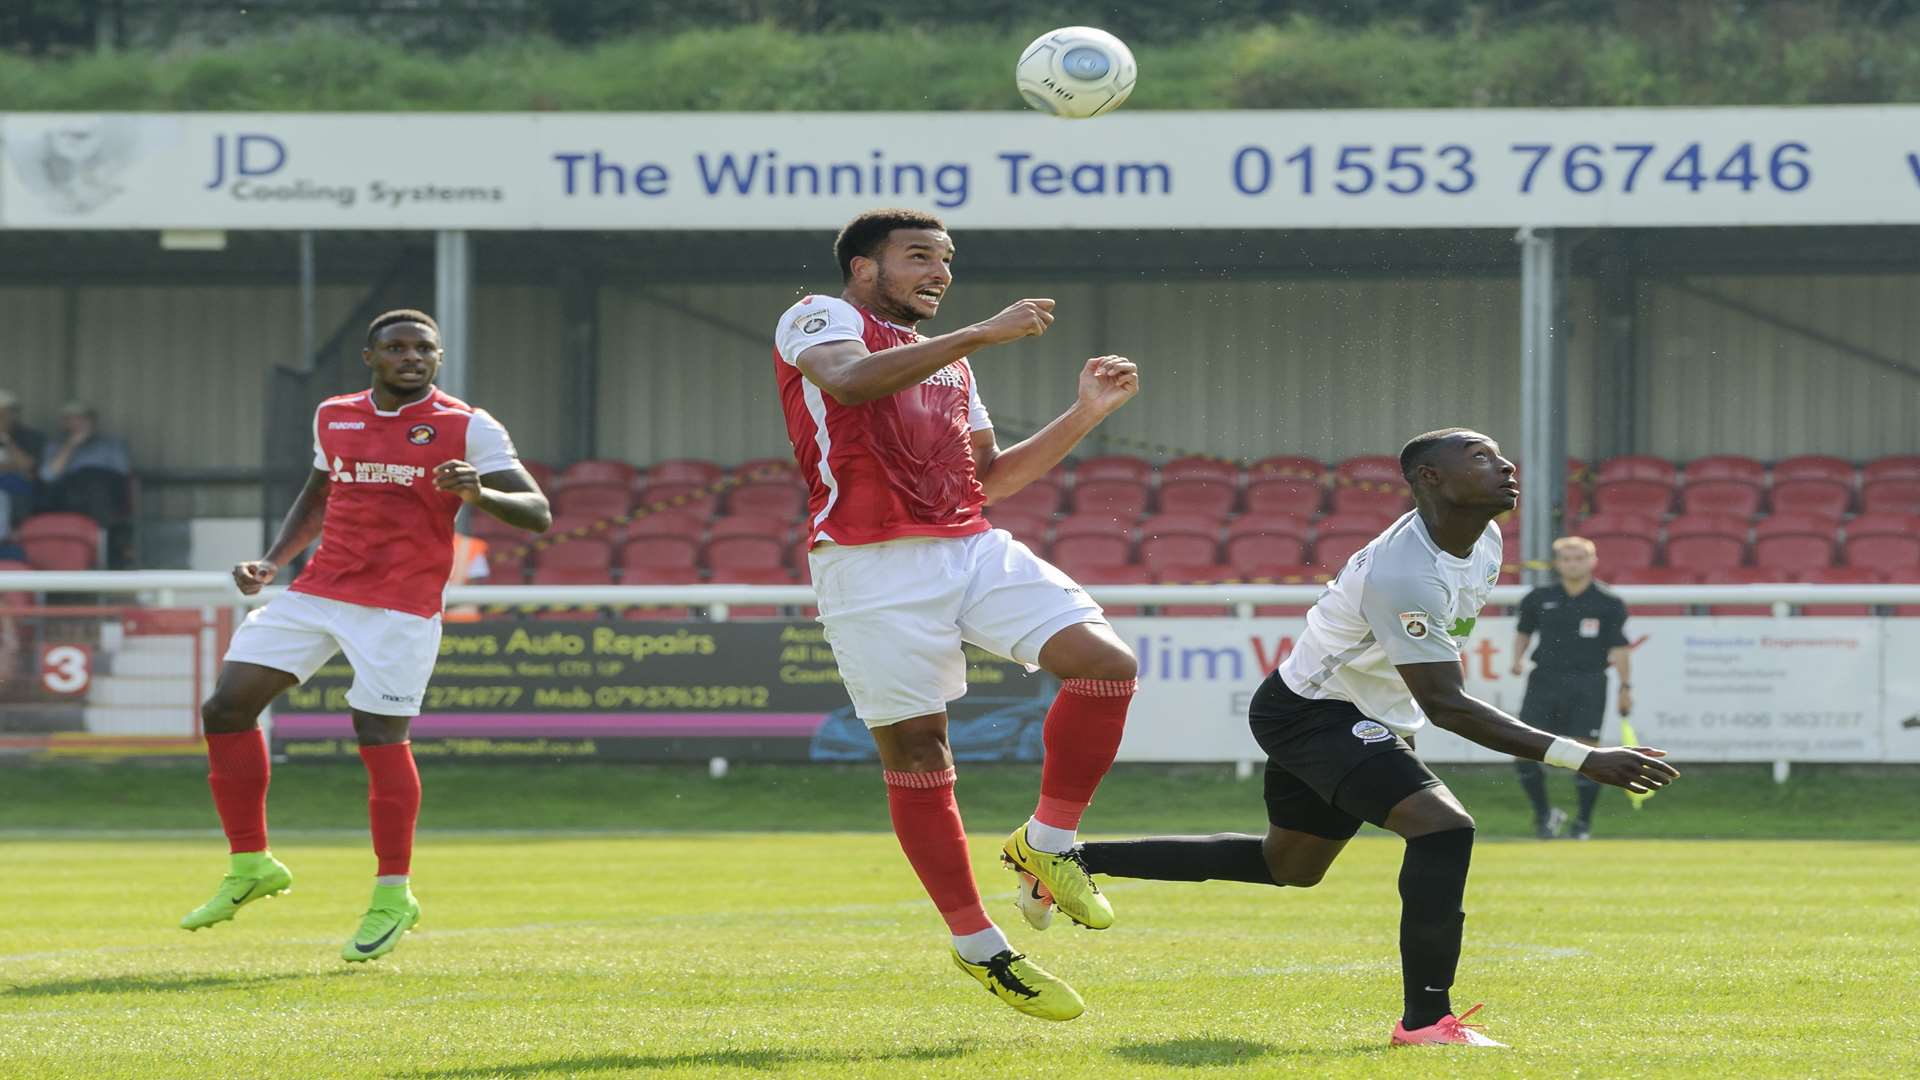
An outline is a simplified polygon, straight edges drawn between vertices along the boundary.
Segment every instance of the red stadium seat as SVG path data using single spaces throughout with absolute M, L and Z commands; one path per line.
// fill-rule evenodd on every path
M 1261 565 L 1296 565 L 1305 563 L 1305 549 L 1312 527 L 1309 519 L 1289 514 L 1248 513 L 1229 522 L 1225 531 L 1226 540 L 1223 551 L 1225 562 L 1237 568 Z
M 1852 462 L 1842 458 L 1824 455 L 1801 455 L 1780 460 L 1775 463 L 1771 471 L 1772 480 L 1776 487 L 1783 481 L 1812 480 L 1825 480 L 1839 483 L 1851 489 L 1856 483 L 1856 469 Z
M 683 568 L 661 568 L 633 567 L 622 570 L 620 583 L 624 585 L 675 585 L 700 583 L 702 579 L 698 570 L 690 566 Z M 624 609 L 620 615 L 629 620 L 678 620 L 688 618 L 692 609 L 681 605 L 667 606 L 635 606 Z
M 568 466 L 555 478 L 557 487 L 562 488 L 578 483 L 609 483 L 631 488 L 639 471 L 630 463 L 611 459 L 585 459 Z
M 1341 461 L 1333 468 L 1333 475 L 1336 481 L 1373 482 L 1405 487 L 1406 483 L 1397 457 L 1389 455 L 1361 455 Z
M 1216 518 L 1185 514 L 1162 514 L 1145 519 L 1137 529 L 1139 563 L 1157 572 L 1171 565 L 1211 564 L 1215 560 L 1219 547 L 1220 524 Z
M 1332 532 L 1365 532 L 1370 535 L 1376 535 L 1395 522 L 1400 515 L 1389 513 L 1367 512 L 1338 512 L 1325 515 L 1316 522 L 1317 530 L 1323 535 Z
M 54 512 L 37 514 L 27 518 L 11 537 L 22 548 L 28 563 L 39 570 L 89 570 L 99 566 L 102 544 L 101 527 L 93 519 L 82 514 Z
M 1679 470 L 1672 462 L 1662 458 L 1643 455 L 1623 455 L 1609 459 L 1601 464 L 1595 478 L 1601 483 L 1622 480 L 1644 480 L 1656 482 L 1670 488 L 1677 485 L 1679 478 Z
M 1861 516 L 1848 523 L 1843 548 L 1843 561 L 1847 566 L 1869 569 L 1898 580 L 1911 580 L 1920 575 L 1920 516 L 1882 514 Z
M 1660 481 L 1632 478 L 1603 480 L 1595 485 L 1593 492 L 1593 503 L 1597 513 L 1638 513 L 1658 516 L 1664 514 L 1672 504 L 1674 489 L 1672 485 Z
M 1634 569 L 1623 569 L 1607 576 L 1608 583 L 1616 585 L 1682 585 L 1697 584 L 1701 576 L 1689 570 L 1672 567 L 1649 567 Z M 1656 604 L 1634 603 L 1629 605 L 1631 615 L 1660 616 L 1689 614 L 1690 608 L 1685 604 Z
M 791 546 L 790 521 L 783 517 L 752 515 L 736 515 L 716 519 L 712 523 L 702 559 L 704 565 L 717 572 L 722 568 L 729 570 L 786 567 Z
M 788 585 L 796 583 L 794 572 L 782 566 L 715 565 L 711 572 L 713 582 L 733 584 Z M 782 605 L 768 604 L 744 604 L 732 606 L 729 611 L 729 618 L 784 618 L 785 612 Z
M 1899 455 L 1879 458 L 1866 464 L 1861 471 L 1862 484 L 1882 480 L 1898 479 L 1905 480 L 1920 480 L 1920 455 Z
M 1102 455 L 1081 460 L 1073 467 L 1073 476 L 1076 484 L 1083 484 L 1095 480 L 1127 480 L 1145 485 L 1153 475 L 1153 466 L 1144 459 L 1130 455 Z
M 608 584 L 612 578 L 607 568 L 557 566 L 536 568 L 531 581 L 537 585 L 578 586 Z M 535 614 L 536 618 L 549 621 L 591 621 L 601 618 L 601 607 L 590 604 L 581 605 L 568 604 L 564 605 L 542 605 Z
M 692 535 L 659 535 L 638 537 L 627 541 L 620 549 L 620 564 L 624 574 L 635 571 L 658 572 L 694 573 L 697 566 L 699 549 L 698 538 Z
M 1765 465 L 1756 459 L 1742 455 L 1714 455 L 1696 459 L 1686 464 L 1682 472 L 1683 483 L 1690 485 L 1701 481 L 1718 480 L 1732 480 L 1744 482 L 1753 486 L 1763 486 L 1767 480 L 1767 470 Z
M 1891 512 L 1912 514 L 1920 513 L 1920 479 L 1888 478 L 1867 480 L 1862 486 L 1861 505 L 1864 512 L 1873 513 Z
M 1398 517 L 1412 508 L 1411 493 L 1403 483 L 1392 489 L 1378 486 L 1380 482 L 1361 481 L 1359 486 L 1344 486 L 1337 484 L 1332 490 L 1330 509 L 1335 513 L 1360 513 L 1375 514 L 1391 518 Z
M 1708 573 L 1702 577 L 1702 584 L 1723 585 L 1788 582 L 1789 575 L 1763 567 L 1740 567 Z M 1754 604 L 1716 604 L 1708 608 L 1708 614 L 1728 616 L 1767 616 L 1773 614 L 1773 606 L 1768 603 Z
M 794 481 L 774 480 L 745 483 L 733 489 L 728 496 L 728 510 L 730 514 L 774 517 L 788 522 L 802 515 L 806 508 L 807 490 Z
M 1851 486 L 1831 479 L 1810 478 L 1775 482 L 1771 495 L 1771 505 L 1774 512 L 1816 514 L 1837 519 L 1845 513 L 1854 496 Z
M 792 458 L 757 458 L 742 463 L 729 470 L 727 475 L 735 478 L 743 484 L 774 481 L 803 484 L 796 464 Z
M 1820 567 L 1799 576 L 1799 580 L 1807 584 L 1844 585 L 1864 584 L 1873 585 L 1883 583 L 1883 575 L 1871 569 L 1851 566 Z M 1869 616 L 1874 614 L 1874 605 L 1866 603 L 1826 603 L 1801 605 L 1800 614 L 1812 616 Z
M 1037 553 L 1044 553 L 1046 546 L 1046 536 L 1051 519 L 1042 515 L 1025 514 L 1014 510 L 1002 510 L 990 507 L 989 520 L 994 527 L 1007 531 Z
M 1746 518 L 1738 515 L 1701 513 L 1681 515 L 1667 524 L 1666 562 L 1668 566 L 1694 573 L 1700 573 L 1739 566 L 1744 563 L 1749 527 Z
M 710 517 L 717 508 L 718 494 L 707 486 L 687 483 L 660 483 L 648 482 L 639 492 L 636 508 L 644 508 L 654 512 L 665 510 L 684 510 Z
M 1232 508 L 1237 494 L 1233 482 L 1214 478 L 1193 477 L 1189 478 L 1163 479 L 1158 496 L 1161 513 L 1202 514 L 1223 519 Z
M 1659 518 L 1645 514 L 1603 511 L 1585 519 L 1577 533 L 1595 542 L 1602 574 L 1616 573 L 1625 569 L 1639 569 L 1654 566 L 1659 528 Z
M 545 463 L 526 459 L 521 459 L 520 463 L 522 467 L 542 490 L 549 493 L 554 490 L 557 477 L 556 471 L 552 466 Z
M 625 515 L 631 506 L 633 497 L 630 489 L 624 485 L 595 482 L 583 482 L 569 485 L 557 491 L 551 499 L 555 516 L 562 515 L 599 518 L 615 518 Z
M 1131 550 L 1130 531 L 1116 525 L 1114 519 L 1105 515 L 1071 515 L 1055 522 L 1051 557 L 1058 566 L 1072 563 L 1080 565 L 1119 565 L 1128 563 Z
M 1043 517 L 1051 517 L 1062 509 L 1064 486 L 1049 479 L 1042 478 L 991 505 L 988 509 L 990 517 L 1007 509 Z
M 705 515 L 685 510 L 670 510 L 660 512 L 639 514 L 626 526 L 626 535 L 630 537 L 667 535 L 684 537 L 696 541 L 700 539 L 706 529 L 707 519 Z
M 1276 476 L 1250 477 L 1245 488 L 1244 498 L 1247 511 L 1254 513 L 1283 512 L 1310 516 L 1319 512 L 1325 503 L 1326 489 L 1321 480 Z
M 502 544 L 516 544 L 536 539 L 538 535 L 519 528 L 482 511 L 468 514 L 467 534 L 487 542 L 490 548 Z
M 1833 565 L 1834 533 L 1832 523 L 1825 518 L 1788 514 L 1776 514 L 1762 520 L 1756 525 L 1753 561 L 1755 566 L 1780 574 L 1797 574 Z
M 1323 483 L 1329 470 L 1326 464 L 1318 459 L 1299 455 L 1272 455 L 1255 461 L 1246 468 L 1248 480 L 1261 477 L 1275 477 L 1310 480 Z
M 1217 584 L 1239 581 L 1237 574 L 1229 567 L 1212 563 L 1168 564 L 1155 574 L 1156 583 L 1169 585 L 1192 584 Z M 1158 605 L 1159 615 L 1174 617 L 1216 617 L 1233 615 L 1234 609 L 1231 605 L 1186 603 Z
M 1235 568 L 1240 580 L 1255 584 L 1322 585 L 1332 578 L 1333 571 L 1323 567 L 1305 565 L 1277 564 L 1256 564 Z M 1311 604 L 1256 604 L 1254 610 L 1255 617 L 1297 617 L 1305 615 Z
M 1173 459 L 1162 465 L 1158 471 L 1163 487 L 1168 481 L 1202 479 L 1226 482 L 1230 487 L 1238 483 L 1240 470 L 1236 464 L 1222 459 L 1197 456 L 1187 456 Z
M 1144 567 L 1136 565 L 1086 562 L 1069 562 L 1056 564 L 1077 582 L 1083 585 L 1143 585 L 1153 583 L 1153 574 Z M 1109 616 L 1136 616 L 1142 613 L 1141 605 L 1116 605 L 1101 603 L 1104 610 Z
M 1681 491 L 1682 512 L 1689 514 L 1733 514 L 1750 517 L 1758 512 L 1763 498 L 1763 488 L 1759 485 L 1740 480 L 1706 480 L 1688 483 Z
M 1313 546 L 1312 558 L 1315 565 L 1331 570 L 1337 570 L 1345 565 L 1352 556 L 1372 541 L 1378 533 L 1366 532 L 1336 532 L 1329 534 L 1323 530 Z
M 1076 514 L 1098 513 L 1107 516 L 1109 520 L 1130 523 L 1145 512 L 1149 496 L 1149 488 L 1144 482 L 1130 479 L 1101 478 L 1077 481 L 1074 490 L 1074 509 Z
M 715 462 L 696 459 L 668 459 L 656 463 L 646 470 L 647 484 L 671 483 L 703 486 L 710 485 L 725 475 L 726 470 Z
M 603 539 L 579 539 L 557 542 L 534 553 L 535 581 L 540 582 L 542 573 L 548 571 L 584 572 L 598 574 L 601 581 L 609 580 L 613 556 L 612 546 Z

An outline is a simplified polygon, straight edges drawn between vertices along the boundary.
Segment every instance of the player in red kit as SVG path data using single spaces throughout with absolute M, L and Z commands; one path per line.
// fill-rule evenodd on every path
M 775 326 L 775 369 L 793 451 L 809 485 L 810 566 L 822 624 L 856 713 L 871 731 L 881 758 L 893 826 L 906 856 L 950 929 L 954 962 L 1008 1004 L 1027 1015 L 1067 1021 L 1085 1009 L 1075 990 L 1014 950 L 982 906 L 956 801 L 945 706 L 966 693 L 963 641 L 1057 676 L 1063 684 L 1045 719 L 1043 775 L 1036 811 L 1004 842 L 1003 857 L 1035 894 L 1048 889 L 1057 909 L 1090 929 L 1111 926 L 1114 911 L 1073 854 L 1079 819 L 1116 755 L 1136 677 L 1136 659 L 1082 588 L 987 520 L 983 508 L 1041 478 L 1102 421 L 1138 393 L 1138 369 L 1124 357 L 1100 356 L 1084 362 L 1074 405 L 1032 437 L 1004 450 L 997 445 L 968 357 L 984 348 L 1044 333 L 1053 320 L 1053 300 L 1023 299 L 991 318 L 932 339 L 917 334 L 915 325 L 934 316 L 952 280 L 953 244 L 940 219 L 913 210 L 880 210 L 861 215 L 841 230 L 834 247 L 845 285 L 842 297 L 808 296 L 786 311 Z M 1052 910 L 1023 908 L 1038 926 Z
M 264 558 L 234 567 L 239 590 L 251 596 L 273 580 L 281 567 L 319 537 L 320 547 L 287 592 L 250 614 L 233 638 L 211 697 L 202 706 L 213 798 L 231 848 L 231 868 L 213 898 L 180 921 L 190 931 L 232 918 L 243 905 L 291 888 L 292 874 L 268 851 L 265 810 L 270 763 L 258 716 L 282 692 L 305 681 L 337 652 L 344 652 L 356 675 L 347 698 L 369 783 L 370 826 L 378 864 L 372 903 L 341 955 L 348 961 L 372 960 L 391 951 L 421 913 L 407 881 L 421 788 L 409 743 L 410 719 L 417 715 L 438 654 L 442 601 L 453 559 L 455 516 L 465 504 L 536 533 L 552 524 L 548 500 L 519 462 L 507 432 L 493 417 L 433 387 L 442 356 L 437 324 L 421 311 L 399 310 L 380 315 L 370 326 L 363 359 L 372 372 L 371 390 L 325 400 L 314 414 L 314 469 Z

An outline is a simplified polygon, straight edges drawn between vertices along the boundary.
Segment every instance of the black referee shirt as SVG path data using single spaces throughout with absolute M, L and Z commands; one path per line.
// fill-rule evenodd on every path
M 1599 674 L 1607 670 L 1609 649 L 1628 644 L 1623 630 L 1629 612 L 1620 598 L 1598 582 L 1592 582 L 1579 595 L 1570 597 L 1561 583 L 1537 587 L 1526 595 L 1520 605 L 1517 629 L 1520 633 L 1538 635 L 1532 657 L 1540 671 L 1564 674 Z

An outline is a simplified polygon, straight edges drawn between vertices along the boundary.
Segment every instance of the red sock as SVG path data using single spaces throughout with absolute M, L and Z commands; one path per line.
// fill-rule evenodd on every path
M 963 935 L 985 930 L 992 924 L 984 909 L 971 869 L 971 857 L 954 793 L 955 771 L 950 767 L 938 773 L 884 771 L 889 807 L 895 833 L 905 854 L 954 935 Z
M 248 731 L 221 734 L 212 732 L 205 736 L 210 767 L 208 780 L 216 808 L 233 853 L 266 851 L 267 847 L 266 801 L 271 769 L 267 746 L 262 732 L 256 728 Z
M 359 751 L 369 775 L 369 814 L 373 845 L 378 861 L 377 875 L 402 875 L 410 873 L 410 859 L 414 832 L 421 800 L 421 783 L 408 741 L 395 744 L 360 746 Z
M 1044 756 L 1040 795 L 1033 818 L 1043 824 L 1065 829 L 1076 829 L 1099 783 L 1111 767 L 1119 748 L 1130 701 L 1137 687 L 1137 680 L 1076 679 L 1065 679 L 1046 716 L 1043 728 Z

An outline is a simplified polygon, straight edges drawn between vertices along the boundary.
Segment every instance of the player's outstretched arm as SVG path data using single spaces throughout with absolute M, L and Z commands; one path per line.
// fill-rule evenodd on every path
M 1528 726 L 1491 705 L 1466 693 L 1459 663 L 1452 661 L 1395 665 L 1398 672 L 1423 711 L 1434 724 L 1479 744 L 1515 757 L 1571 767 L 1575 764 L 1561 755 L 1578 757 L 1577 771 L 1591 779 L 1642 794 L 1663 787 L 1679 776 L 1678 770 L 1663 760 L 1666 752 L 1648 747 L 1613 747 L 1589 748 Z
M 261 559 L 237 564 L 233 569 L 234 582 L 243 595 L 252 595 L 271 582 L 281 567 L 308 547 L 321 533 L 331 480 L 327 470 L 314 469 L 284 519 L 269 550 Z
M 888 396 L 925 381 L 932 374 L 979 349 L 1043 333 L 1053 320 L 1051 299 L 1022 299 L 986 321 L 943 335 L 871 353 L 861 341 L 831 341 L 807 348 L 793 359 L 803 375 L 841 405 L 857 405 Z
M 1098 424 L 1133 398 L 1140 388 L 1138 366 L 1125 357 L 1108 355 L 1087 359 L 1080 374 L 1076 400 L 1070 408 L 1026 440 L 1003 450 L 996 446 L 991 428 L 972 433 L 976 473 L 990 504 L 1014 494 L 1045 475 L 1071 452 Z
M 435 488 L 456 493 L 469 505 L 513 526 L 535 532 L 544 533 L 552 526 L 552 515 L 548 500 L 529 473 L 519 466 L 482 475 L 469 463 L 461 460 L 451 460 L 434 467 Z

